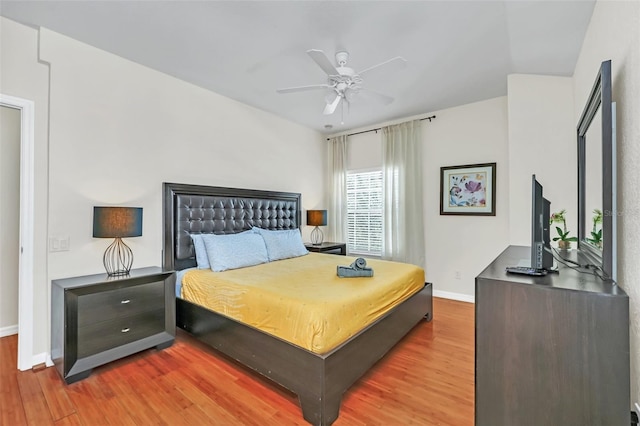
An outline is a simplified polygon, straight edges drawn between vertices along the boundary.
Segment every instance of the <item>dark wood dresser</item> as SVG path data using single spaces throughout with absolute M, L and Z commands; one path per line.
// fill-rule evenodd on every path
M 560 264 L 559 271 L 539 278 L 505 273 L 506 266 L 517 266 L 520 260 L 530 258 L 529 247 L 510 246 L 476 278 L 475 327 L 476 348 L 475 399 L 475 422 L 476 426 L 605 425 L 630 425 L 629 299 L 625 292 L 615 284 Z M 580 262 L 577 251 L 569 251 L 568 256 Z
M 154 346 L 160 349 L 170 346 L 175 340 L 175 272 L 164 271 L 158 266 L 131 270 L 129 276 L 109 277 L 105 274 L 100 274 L 62 279 L 52 281 L 52 325 L 51 352 L 54 363 L 65 382 L 69 384 L 87 377 L 95 367 Z

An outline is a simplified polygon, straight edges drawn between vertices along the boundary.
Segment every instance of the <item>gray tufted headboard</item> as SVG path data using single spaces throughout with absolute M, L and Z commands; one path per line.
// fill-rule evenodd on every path
M 207 233 L 222 234 L 237 233 L 250 229 L 254 226 L 272 230 L 295 229 L 301 227 L 301 194 L 219 187 L 168 183 L 164 183 L 163 215 L 164 235 L 163 267 L 167 269 L 178 270 L 196 266 L 195 254 L 190 234 L 195 233 Z

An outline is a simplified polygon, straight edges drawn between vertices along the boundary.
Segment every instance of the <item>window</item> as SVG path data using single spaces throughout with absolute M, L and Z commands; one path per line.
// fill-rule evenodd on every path
M 357 254 L 378 256 L 382 255 L 382 170 L 359 172 L 348 172 L 347 177 L 347 235 L 350 254 Z

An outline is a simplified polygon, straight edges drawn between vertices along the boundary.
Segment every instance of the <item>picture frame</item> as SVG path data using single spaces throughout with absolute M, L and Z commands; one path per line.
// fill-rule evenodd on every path
M 495 195 L 496 181 L 496 163 L 488 163 L 441 167 L 440 172 L 440 215 L 463 215 L 486 216 L 495 216 L 496 199 Z

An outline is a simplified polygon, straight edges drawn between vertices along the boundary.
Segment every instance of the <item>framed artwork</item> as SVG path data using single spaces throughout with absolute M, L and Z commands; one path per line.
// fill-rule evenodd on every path
M 441 167 L 440 194 L 440 215 L 478 215 L 495 216 L 496 163 L 487 163 L 468 165 Z

